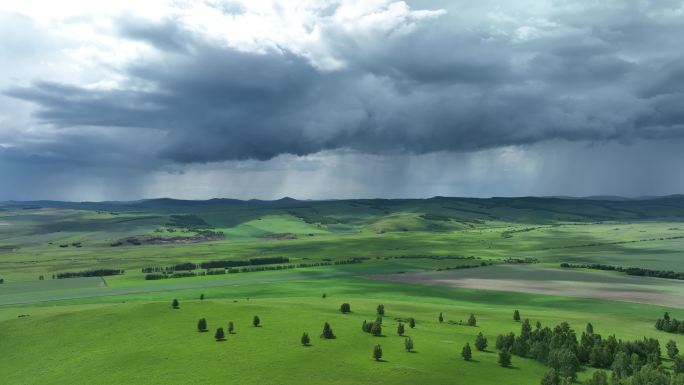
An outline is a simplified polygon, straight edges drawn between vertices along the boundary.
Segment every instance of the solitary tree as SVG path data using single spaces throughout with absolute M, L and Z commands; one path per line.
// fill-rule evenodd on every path
M 310 338 L 307 332 L 304 332 L 302 336 L 300 341 L 303 346 L 308 346 L 310 342 Z
M 671 359 L 673 359 L 678 355 L 679 351 L 677 347 L 676 342 L 673 340 L 669 340 L 666 345 L 668 357 Z
M 227 330 L 229 334 L 233 334 L 234 330 L 234 325 L 233 321 L 229 321 L 227 326 Z
M 325 293 L 323 293 L 322 296 L 323 299 L 327 298 L 327 294 Z
M 472 352 L 469 343 L 465 343 L 467 344 L 463 347 L 462 352 L 461 354 L 464 359 L 464 360 L 469 361 L 472 359 Z
M 377 306 L 377 315 L 382 316 L 384 316 L 385 313 L 384 306 L 385 305 L 381 304 Z
M 475 345 L 477 350 L 480 351 L 485 351 L 488 345 L 487 339 L 484 336 L 482 332 L 481 332 L 476 336 Z
M 383 354 L 381 346 L 379 344 L 375 346 L 373 352 L 373 358 L 377 361 L 379 361 L 382 357 Z
M 404 343 L 405 350 L 410 353 L 413 349 L 414 345 L 412 340 L 410 337 L 406 337 Z
M 415 318 L 410 318 L 409 321 L 409 327 L 413 329 L 414 327 L 415 329 L 416 323 L 414 319 Z
M 515 310 L 513 316 L 514 321 L 519 322 L 521 318 L 520 319 L 520 314 L 518 310 Z
M 203 292 L 200 296 L 200 300 L 204 300 L 204 295 Z
M 400 322 L 397 327 L 397 332 L 399 336 L 403 336 L 405 331 L 405 329 L 404 324 Z
M 205 318 L 200 318 L 202 319 L 199 319 L 197 326 L 199 332 L 206 332 L 207 330 L 207 323 Z
M 335 336 L 331 327 L 329 323 L 327 322 L 325 322 L 321 336 L 321 338 L 329 339 L 333 339 L 336 337 Z
M 587 335 L 588 334 L 593 334 L 594 331 L 593 326 L 591 323 L 587 323 L 586 328 Z
M 260 319 L 256 314 L 253 319 L 253 326 L 255 327 L 259 327 L 260 323 Z
M 179 303 L 177 299 L 174 299 L 172 302 L 172 308 L 175 309 L 179 309 Z
M 467 322 L 468 326 L 476 326 L 476 324 L 477 322 L 475 317 L 474 314 L 470 314 L 470 316 Z
M 511 365 L 511 353 L 507 350 L 505 349 L 499 352 L 499 354 L 498 363 L 503 367 L 510 367 Z
M 440 311 L 438 319 L 440 323 L 442 323 L 444 319 L 443 316 L 443 315 Z
M 343 313 L 347 313 L 351 312 L 350 306 L 349 303 L 343 303 L 340 307 L 340 311 Z
M 216 341 L 221 341 L 225 340 L 225 334 L 223 328 L 219 327 L 216 331 L 215 336 Z

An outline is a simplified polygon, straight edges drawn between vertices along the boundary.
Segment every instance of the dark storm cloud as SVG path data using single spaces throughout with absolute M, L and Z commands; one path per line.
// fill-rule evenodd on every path
M 553 26 L 531 26 L 526 30 L 535 37 L 520 36 L 524 28 L 498 33 L 493 26 L 463 25 L 465 19 L 454 8 L 440 20 L 418 22 L 410 32 L 392 31 L 359 36 L 331 25 L 321 27 L 323 41 L 346 67 L 332 71 L 319 69 L 307 58 L 283 47 L 269 48 L 257 53 L 230 48 L 200 37 L 173 20 L 153 23 L 127 18 L 120 19 L 118 31 L 122 37 L 149 44 L 162 52 L 161 58 L 127 65 L 119 70 L 127 82 L 122 90 L 98 90 L 40 80 L 27 87 L 11 87 L 5 94 L 38 104 L 37 118 L 59 127 L 101 127 L 116 136 L 120 127 L 159 132 L 148 145 L 157 156 L 181 163 L 250 159 L 268 160 L 281 154 L 305 155 L 326 150 L 346 148 L 372 154 L 466 151 L 556 140 L 629 142 L 640 139 L 684 137 L 684 115 L 681 108 L 684 92 L 684 68 L 672 36 L 684 36 L 684 17 L 667 13 L 669 3 L 653 3 L 638 9 L 626 3 L 582 8 L 559 7 L 551 16 Z M 142 141 L 131 129 L 120 132 L 132 141 Z M 668 17 L 650 16 L 659 12 Z

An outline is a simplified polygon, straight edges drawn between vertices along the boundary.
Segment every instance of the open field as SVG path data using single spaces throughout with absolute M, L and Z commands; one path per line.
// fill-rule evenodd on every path
M 684 345 L 684 336 L 655 330 L 654 321 L 666 311 L 682 319 L 684 281 L 632 276 L 614 272 L 559 268 L 560 262 L 593 263 L 658 270 L 684 271 L 684 199 L 673 197 L 651 201 L 615 202 L 525 198 L 480 200 L 439 198 L 424 200 L 367 200 L 316 202 L 285 200 L 271 202 L 154 200 L 129 203 L 74 203 L 52 202 L 10 203 L 0 215 L 0 342 L 2 365 L 13 369 L 2 376 L 5 384 L 89 383 L 202 384 L 210 383 L 271 384 L 446 383 L 536 385 L 547 368 L 533 359 L 513 356 L 513 369 L 499 367 L 494 342 L 498 334 L 520 331 L 520 323 L 512 321 L 512 310 L 519 309 L 523 317 L 550 327 L 567 320 L 579 335 L 588 321 L 604 336 L 614 334 L 621 339 L 658 338 L 662 352 L 668 339 Z M 212 261 L 244 261 L 268 257 L 287 257 L 287 262 L 271 265 L 262 272 L 239 267 L 219 275 L 203 275 L 210 271 L 194 265 Z M 142 268 L 173 271 L 175 264 L 190 264 L 192 277 L 146 280 Z M 396 335 L 396 317 L 417 319 L 417 329 L 406 329 L 415 342 L 416 354 L 403 351 L 403 338 Z M 481 331 L 489 338 L 489 352 L 474 351 L 472 363 L 461 359 L 460 350 Z M 373 337 L 361 331 L 361 322 L 375 320 L 375 306 L 384 303 L 383 337 Z M 53 279 L 53 275 L 97 269 L 123 269 L 122 275 Z M 214 329 L 234 320 L 238 332 L 220 343 L 213 340 Z M 338 338 L 332 340 L 318 339 L 324 322 L 330 322 Z M 383 362 L 372 361 L 372 347 L 379 342 L 384 350 Z M 207 317 L 210 333 L 196 332 L 197 319 Z M 299 346 L 299 338 L 305 330 L 312 336 L 312 347 Z M 472 313 L 478 318 L 477 328 L 458 324 Z M 338 309 L 342 302 L 350 302 L 353 313 L 343 315 Z M 252 315 L 259 315 L 264 325 L 256 329 L 250 325 Z M 588 378 L 595 369 L 583 367 L 578 380 Z M 181 301 L 180 310 L 169 307 L 174 297 Z M 438 313 L 444 313 L 445 323 L 437 322 Z
M 622 338 L 664 337 L 650 325 L 663 309 L 658 307 L 528 294 L 503 295 L 499 292 L 438 288 L 426 290 L 419 286 L 376 282 L 365 280 L 332 280 L 324 289 L 315 281 L 289 282 L 247 286 L 185 290 L 109 298 L 106 302 L 87 304 L 71 301 L 42 306 L 6 307 L 0 310 L 3 343 L 2 353 L 6 363 L 23 371 L 10 372 L 6 383 L 67 383 L 75 371 L 88 383 L 111 384 L 134 381 L 142 376 L 142 383 L 214 383 L 218 377 L 237 383 L 291 384 L 322 381 L 340 384 L 371 383 L 449 383 L 454 377 L 465 383 L 537 384 L 544 370 L 542 365 L 530 359 L 514 358 L 513 370 L 497 366 L 495 351 L 473 353 L 475 361 L 466 363 L 459 356 L 460 348 L 480 331 L 490 337 L 519 329 L 519 324 L 511 320 L 512 308 L 519 309 L 524 317 L 550 325 L 566 320 L 580 330 L 590 320 L 597 330 L 613 333 Z M 367 299 L 369 293 L 381 299 L 387 310 L 383 324 L 385 337 L 372 337 L 360 331 L 361 321 L 373 319 L 378 299 Z M 236 334 L 219 343 L 214 341 L 211 333 L 198 333 L 195 328 L 199 317 L 206 317 L 211 331 L 231 320 L 236 323 Z M 396 335 L 395 317 L 416 317 L 417 327 L 406 332 L 414 340 L 417 354 L 403 351 L 403 339 Z M 472 327 L 437 323 L 437 316 L 442 311 L 447 320 L 462 320 L 472 313 L 478 317 L 478 327 Z M 330 322 L 337 337 L 334 341 L 317 338 L 324 322 Z M 383 346 L 385 362 L 377 363 L 371 359 L 372 346 L 378 343 Z M 300 347 L 298 339 L 305 330 L 313 336 L 312 347 Z M 338 309 L 341 302 L 350 302 L 353 313 L 344 315 Z M 259 315 L 263 327 L 255 328 L 250 325 L 252 315 Z M 180 310 L 170 309 L 172 298 L 180 298 Z M 196 300 L 201 291 L 208 299 Z M 326 290 L 327 298 L 320 298 L 321 290 Z M 127 369 L 123 371 L 110 370 L 113 366 Z M 673 336 L 679 342 L 684 344 L 684 338 Z M 41 360 L 31 359 L 40 353 Z M 31 316 L 17 318 L 18 313 Z M 28 379 L 23 373 L 33 373 Z M 269 370 L 254 371 L 262 367 Z

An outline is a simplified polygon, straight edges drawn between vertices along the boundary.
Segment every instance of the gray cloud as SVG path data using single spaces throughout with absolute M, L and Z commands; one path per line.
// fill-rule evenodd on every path
M 378 184 L 367 191 L 381 196 L 398 192 L 420 197 L 418 190 L 394 188 L 396 180 L 410 181 L 418 172 L 445 182 L 429 191 L 446 196 L 455 184 L 468 182 L 426 170 L 431 161 L 441 163 L 449 152 L 461 170 L 469 170 L 480 154 L 518 146 L 532 156 L 551 157 L 556 153 L 564 153 L 562 161 L 552 161 L 535 178 L 513 173 L 526 183 L 537 183 L 560 171 L 575 153 L 586 158 L 580 163 L 607 162 L 607 168 L 584 178 L 598 186 L 611 169 L 620 170 L 629 150 L 619 150 L 623 144 L 632 144 L 641 161 L 668 140 L 679 144 L 684 136 L 684 57 L 676 37 L 684 35 L 684 13 L 675 11 L 677 1 L 556 2 L 539 11 L 535 2 L 502 12 L 492 0 L 475 3 L 414 1 L 413 8 L 442 6 L 449 12 L 435 19 L 404 21 L 391 30 L 380 29 L 360 34 L 325 20 L 335 13 L 333 8 L 322 10 L 317 27 L 326 53 L 346 66 L 333 70 L 320 68 L 314 56 L 293 48 L 268 43 L 258 52 L 230 47 L 202 35 L 171 16 L 154 23 L 129 13 L 115 19 L 115 33 L 121 38 L 155 47 L 156 54 L 123 65 L 107 63 L 121 81 L 116 89 L 104 89 L 38 73 L 30 83 L 2 79 L 0 100 L 12 100 L 0 114 L 0 171 L 28 186 L 38 186 L 42 177 L 54 183 L 57 173 L 72 178 L 80 171 L 83 179 L 119 191 L 145 192 L 136 184 L 142 176 L 175 171 L 168 178 L 200 174 L 205 162 L 235 168 L 246 167 L 258 176 L 289 169 L 274 162 L 302 165 L 292 159 L 322 152 L 329 158 L 351 151 L 357 157 L 340 156 L 353 164 L 340 171 L 358 187 L 348 187 L 349 194 L 364 195 L 362 186 Z M 15 53 L 33 45 L 39 50 L 54 51 L 54 41 L 30 24 L 32 43 L 18 39 L 29 21 L 18 19 L 9 25 L 8 38 L 0 38 L 0 52 Z M 471 176 L 480 186 L 454 193 L 508 195 L 495 192 L 496 186 L 527 194 L 536 193 L 496 172 L 491 182 Z M 18 101 L 30 101 L 38 133 L 17 137 L 22 121 L 8 119 Z M 682 185 L 653 176 L 654 170 L 638 166 L 638 171 L 661 183 L 657 193 Z M 627 194 L 650 193 L 628 182 L 613 182 Z M 603 143 L 613 156 L 600 157 L 601 150 L 584 150 L 585 143 Z M 602 193 L 620 194 L 609 186 L 595 191 L 575 190 L 586 195 Z M 661 164 L 671 162 L 677 152 L 669 145 Z M 306 162 L 308 168 L 331 171 L 327 163 Z M 536 185 L 536 192 L 562 195 L 561 191 Z M 571 182 L 581 179 L 581 167 L 573 167 Z M 303 182 L 311 171 L 296 170 L 297 180 Z M 231 5 L 222 12 L 237 14 L 245 10 Z M 370 158 L 377 166 L 376 171 L 362 170 Z M 0 196 L 20 191 L 6 185 Z M 411 167 L 411 158 L 418 156 L 420 166 Z M 23 56 L 35 61 L 35 49 Z M 283 195 L 298 195 L 286 186 Z
M 97 91 L 54 82 L 38 81 L 27 87 L 6 89 L 5 94 L 37 103 L 39 120 L 59 126 L 135 127 L 165 131 L 166 135 L 156 150 L 160 157 L 183 163 L 247 159 L 269 159 L 281 154 L 303 155 L 342 147 L 375 154 L 404 152 L 465 151 L 558 139 L 595 141 L 684 136 L 684 119 L 679 108 L 684 79 L 677 51 L 662 51 L 659 58 L 638 57 L 640 49 L 651 50 L 650 44 L 660 45 L 673 31 L 684 35 L 684 23 L 678 25 L 632 14 L 629 5 L 556 15 L 559 31 L 529 40 L 515 41 L 512 35 L 493 36 L 491 31 L 445 28 L 443 22 L 422 22 L 410 33 L 383 35 L 361 41 L 338 29 L 323 30 L 325 39 L 348 66 L 340 71 L 320 71 L 307 59 L 285 49 L 255 54 L 212 44 L 171 20 L 153 24 L 132 18 L 121 18 L 118 30 L 123 37 L 146 42 L 165 53 L 161 58 L 122 67 L 120 72 L 132 84 L 152 84 L 152 90 Z M 590 12 L 599 13 L 585 22 L 577 18 Z M 611 20 L 607 13 L 627 16 Z

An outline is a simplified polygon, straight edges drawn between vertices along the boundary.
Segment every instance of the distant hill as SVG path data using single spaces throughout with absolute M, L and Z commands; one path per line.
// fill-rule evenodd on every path
M 577 198 L 559 197 L 513 197 L 476 198 L 436 197 L 425 199 L 384 199 L 314 200 L 298 200 L 288 197 L 276 200 L 244 200 L 230 199 L 184 200 L 165 198 L 123 202 L 14 201 L 1 202 L 0 207 L 34 209 L 39 207 L 120 212 L 142 211 L 167 214 L 180 213 L 193 213 L 216 225 L 231 225 L 239 221 L 253 219 L 272 214 L 287 214 L 295 216 L 309 223 L 341 223 L 347 221 L 375 221 L 385 217 L 390 221 L 400 213 L 411 213 L 421 217 L 421 221 L 438 226 L 447 222 L 493 221 L 498 220 L 525 223 L 549 223 L 561 221 L 586 222 L 598 221 L 668 219 L 679 220 L 684 218 L 684 195 L 640 198 L 631 199 L 605 196 Z

